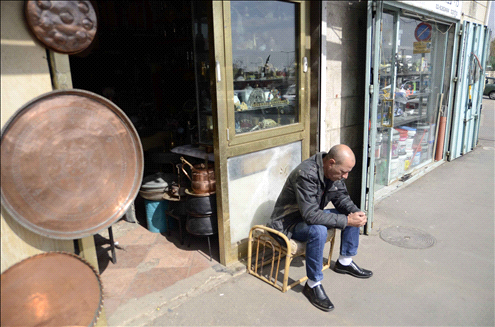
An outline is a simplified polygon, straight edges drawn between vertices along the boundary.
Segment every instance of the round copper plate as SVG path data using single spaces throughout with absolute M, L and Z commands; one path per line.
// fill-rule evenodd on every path
M 26 1 L 25 14 L 28 25 L 36 37 L 47 47 L 57 52 L 71 54 L 81 52 L 89 46 L 95 37 L 97 25 L 97 20 L 95 10 L 89 1 Z
M 1 190 L 2 204 L 15 220 L 33 232 L 56 239 L 76 239 L 94 234 L 110 226 L 124 214 L 138 193 L 143 175 L 143 150 L 137 133 L 127 116 L 114 104 L 102 97 L 87 91 L 73 89 L 53 91 L 42 95 L 26 104 L 15 113 L 6 124 L 2 132 L 1 147 Z
M 76 255 L 62 252 L 48 252 L 30 257 L 12 266 L 1 275 L 1 326 L 94 326 L 98 319 L 103 303 L 103 291 L 100 276 L 91 265 Z

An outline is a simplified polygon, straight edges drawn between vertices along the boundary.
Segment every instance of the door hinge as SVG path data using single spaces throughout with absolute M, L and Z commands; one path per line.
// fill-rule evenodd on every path
M 377 7 L 377 3 L 376 1 L 372 1 L 372 10 L 373 14 L 376 13 Z
M 450 151 L 447 151 L 445 155 L 446 155 L 447 160 L 450 160 Z
M 461 36 L 463 34 L 462 25 L 459 30 L 459 31 L 458 35 Z
M 457 76 L 453 78 L 453 82 L 455 83 L 458 82 L 458 77 Z
M 375 85 L 371 84 L 369 86 L 369 92 L 371 96 L 374 92 L 374 86 Z
M 227 139 L 228 142 L 230 138 L 229 128 L 227 128 L 226 131 L 227 135 L 226 133 Z

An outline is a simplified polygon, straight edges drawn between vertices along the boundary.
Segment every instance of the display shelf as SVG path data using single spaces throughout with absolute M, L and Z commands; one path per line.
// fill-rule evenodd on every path
M 238 80 L 234 80 L 235 85 L 236 84 L 243 83 L 252 83 L 261 82 L 280 81 L 282 80 L 286 77 L 282 76 L 279 76 L 281 77 L 272 78 L 268 78 L 252 79 Z M 240 90 L 235 90 L 238 91 Z
M 431 75 L 431 72 L 411 72 L 407 73 L 398 73 L 397 75 L 398 77 L 411 76 L 418 76 Z
M 261 104 L 253 106 L 248 106 L 248 108 L 246 109 L 238 109 L 236 108 L 235 112 L 243 112 L 260 110 L 267 109 L 284 107 L 288 107 L 290 104 L 289 100 L 279 100 L 281 101 L 272 102 L 268 102 Z
M 418 98 L 422 98 L 429 97 L 431 94 L 431 92 L 422 92 L 420 93 L 418 92 L 408 96 L 408 102 L 412 102 L 409 100 L 413 100 Z
M 425 116 L 416 115 L 412 115 L 410 116 L 405 116 L 407 117 L 400 116 L 394 117 L 394 127 L 400 126 L 413 122 L 421 120 Z
M 414 76 L 420 76 L 431 75 L 431 72 L 410 72 L 408 73 L 397 73 L 396 77 Z M 383 73 L 385 72 L 380 72 L 380 76 L 389 77 L 393 75 L 389 72 Z

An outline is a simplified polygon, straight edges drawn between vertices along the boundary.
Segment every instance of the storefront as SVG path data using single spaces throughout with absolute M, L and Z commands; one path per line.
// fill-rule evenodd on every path
M 419 8 L 412 2 L 354 1 L 350 2 L 264 1 L 201 2 L 137 1 L 129 2 L 95 1 L 98 31 L 92 45 L 80 53 L 68 55 L 47 50 L 33 40 L 22 19 L 22 2 L 1 4 L 17 19 L 5 29 L 13 34 L 12 40 L 2 38 L 2 63 L 13 82 L 3 85 L 2 116 L 5 120 L 27 101 L 54 88 L 73 88 L 86 90 L 107 97 L 127 114 L 137 131 L 145 153 L 144 176 L 160 171 L 175 172 L 175 165 L 183 155 L 194 164 L 209 161 L 215 168 L 218 233 L 221 263 L 226 265 L 246 256 L 248 230 L 255 224 L 267 222 L 281 188 L 291 170 L 314 152 L 325 151 L 337 143 L 347 143 L 354 151 L 358 162 L 347 185 L 353 200 L 369 213 L 371 229 L 374 199 L 401 180 L 413 180 L 417 173 L 436 165 L 435 155 L 440 153 L 443 161 L 454 148 L 454 139 L 465 140 L 467 152 L 476 138 L 476 125 L 480 102 L 475 95 L 481 91 L 476 80 L 466 84 L 454 84 L 454 76 L 463 81 L 459 72 L 468 71 L 479 59 L 482 64 L 487 35 L 485 27 L 467 22 L 461 27 L 459 12 Z M 34 53 L 22 68 L 13 64 L 27 42 Z M 437 152 L 439 120 L 446 117 L 445 142 Z M 27 75 L 33 82 L 25 96 L 16 96 Z M 23 30 L 22 43 L 16 40 L 18 30 Z M 463 108 L 470 101 L 473 111 L 466 112 Z M 458 39 L 460 30 L 471 31 Z M 457 65 L 458 53 L 465 61 Z M 89 237 L 84 240 L 91 247 L 93 240 Z M 141 204 L 135 210 L 145 210 Z
M 220 260 L 224 265 L 237 261 L 247 251 L 245 242 L 251 225 L 267 222 L 276 199 L 289 172 L 300 162 L 309 156 L 309 46 L 307 42 L 309 23 L 309 7 L 305 1 L 279 2 L 259 2 L 245 1 L 223 2 L 129 2 L 124 4 L 108 1 L 96 2 L 99 15 L 99 31 L 93 46 L 85 52 L 69 56 L 73 87 L 92 91 L 111 98 L 132 120 L 140 136 L 145 154 L 145 175 L 168 170 L 183 156 L 193 164 L 214 163 Z M 140 203 L 135 210 L 143 210 Z
M 370 151 L 368 159 L 367 180 L 363 180 L 362 201 L 367 203 L 369 218 L 367 232 L 372 228 L 374 203 L 410 179 L 417 178 L 446 159 L 452 160 L 452 147 L 458 147 L 459 139 L 457 129 L 468 140 L 469 150 L 475 146 L 477 138 L 474 131 L 478 122 L 481 97 L 479 93 L 481 79 L 479 72 L 483 70 L 487 33 L 486 26 L 475 24 L 477 28 L 468 28 L 472 23 L 466 22 L 461 26 L 462 1 L 417 2 L 409 1 L 369 2 L 368 24 L 368 37 L 369 47 L 367 84 L 370 94 L 366 94 L 369 111 L 369 121 L 366 125 L 365 141 Z M 461 33 L 465 41 L 458 43 Z M 465 59 L 467 51 L 471 59 Z M 473 74 L 467 73 L 470 68 Z

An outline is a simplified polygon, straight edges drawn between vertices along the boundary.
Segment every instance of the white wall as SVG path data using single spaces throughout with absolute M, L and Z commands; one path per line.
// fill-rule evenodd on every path
M 23 18 L 24 1 L 0 1 L 1 9 L 1 123 L 3 127 L 9 118 L 24 104 L 33 98 L 52 90 L 51 80 L 45 48 L 35 41 L 28 30 Z M 2 272 L 12 265 L 23 259 L 38 253 L 49 251 L 74 251 L 73 242 L 49 239 L 29 231 L 17 223 L 2 207 L 1 216 L 1 268 Z

